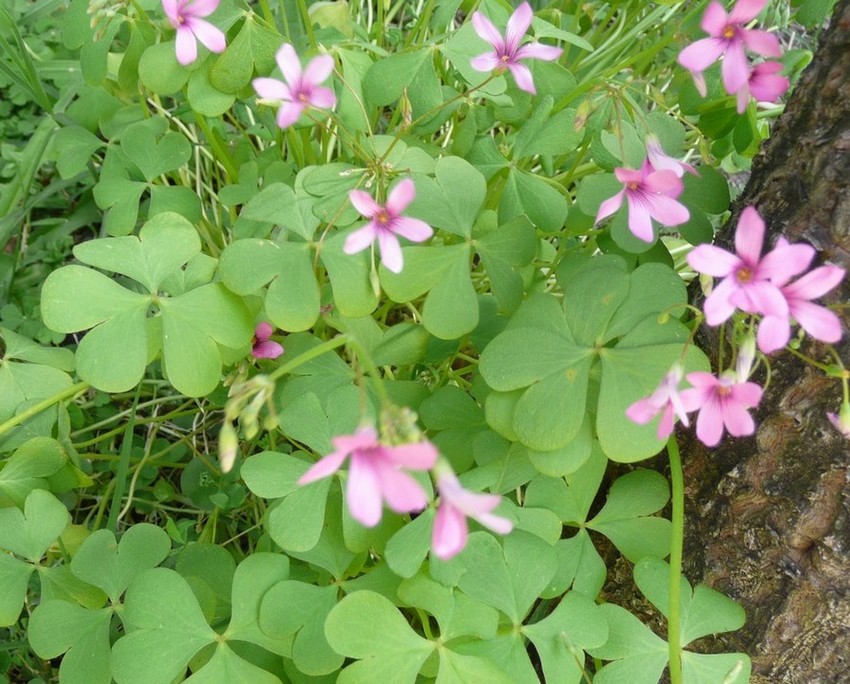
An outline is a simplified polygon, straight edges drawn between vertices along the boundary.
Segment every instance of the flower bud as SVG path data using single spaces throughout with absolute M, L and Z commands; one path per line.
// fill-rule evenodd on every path
M 235 462 L 238 451 L 238 440 L 236 432 L 233 426 L 230 422 L 225 421 L 222 425 L 219 434 L 219 457 L 222 473 L 227 473 L 232 469 Z

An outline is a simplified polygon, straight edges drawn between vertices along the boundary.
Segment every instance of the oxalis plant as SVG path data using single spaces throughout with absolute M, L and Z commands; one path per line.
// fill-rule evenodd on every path
M 769 247 L 757 206 L 742 210 L 732 253 L 710 244 L 730 205 L 727 174 L 745 170 L 807 54 L 784 51 L 774 26 L 787 24 L 788 8 L 761 0 L 645 3 L 463 1 L 246 3 L 233 0 L 73 0 L 60 20 L 64 46 L 79 55 L 79 75 L 48 100 L 58 123 L 52 152 L 60 179 L 82 183 L 99 216 L 96 228 L 44 282 L 39 310 L 47 329 L 66 336 L 64 346 L 44 347 L 3 326 L 0 368 L 0 619 L 19 680 L 132 684 L 189 682 L 449 682 L 655 683 L 667 672 L 673 684 L 737 684 L 749 680 L 750 658 L 744 653 L 700 653 L 700 638 L 742 627 L 746 615 L 731 598 L 682 578 L 683 475 L 673 426 L 677 420 L 707 446 L 751 434 L 774 352 L 798 351 L 804 335 L 824 343 L 824 357 L 811 362 L 844 383 L 844 403 L 830 421 L 850 436 L 847 374 L 831 346 L 842 337 L 839 319 L 817 300 L 842 281 L 842 268 L 814 264 L 814 248 L 780 239 Z M 647 605 L 641 617 L 605 599 L 607 569 L 624 561 Z M 716 367 L 695 343 L 701 325 L 716 329 L 720 342 Z M 670 478 L 635 464 L 667 450 Z M 697 275 L 705 296 L 702 310 L 689 305 L 686 287 Z

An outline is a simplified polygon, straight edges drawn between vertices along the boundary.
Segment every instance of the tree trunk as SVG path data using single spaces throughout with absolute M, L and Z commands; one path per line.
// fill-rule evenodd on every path
M 743 630 L 721 637 L 714 647 L 747 652 L 753 657 L 753 684 L 838 684 L 850 682 L 850 491 L 847 486 L 850 469 L 850 443 L 826 420 L 826 411 L 838 412 L 841 400 L 841 384 L 784 351 L 772 356 L 770 383 L 757 414 L 757 433 L 751 439 L 727 439 L 716 450 L 708 450 L 689 435 L 683 444 L 688 520 L 686 529 L 685 570 L 688 578 L 709 584 L 738 600 L 747 609 L 747 623 Z M 819 251 L 822 258 L 850 270 L 850 0 L 838 0 L 829 29 L 824 32 L 817 53 L 801 79 L 763 152 L 754 161 L 752 174 L 720 243 L 732 243 L 732 228 L 744 206 L 755 205 L 769 226 L 769 243 L 781 235 L 793 242 L 807 241 Z M 800 351 L 823 364 L 835 363 L 823 345 L 806 341 Z M 840 347 L 845 364 L 850 358 L 848 309 L 840 310 L 846 336 Z M 850 283 L 847 279 L 826 301 L 850 300 Z M 702 342 L 711 351 L 712 338 Z

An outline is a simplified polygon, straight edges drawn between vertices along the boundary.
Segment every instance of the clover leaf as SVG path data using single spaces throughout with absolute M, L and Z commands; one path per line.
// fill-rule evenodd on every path
M 80 377 L 99 389 L 110 392 L 126 391 L 138 384 L 148 363 L 160 353 L 167 376 L 177 390 L 191 396 L 202 396 L 212 391 L 220 381 L 222 361 L 221 347 L 233 349 L 247 348 L 253 331 L 249 314 L 241 300 L 218 283 L 207 283 L 176 296 L 167 296 L 167 286 L 180 280 L 172 277 L 201 251 L 200 240 L 193 226 L 180 215 L 167 212 L 158 215 L 146 223 L 139 235 L 93 240 L 77 246 L 73 253 L 83 263 L 130 278 L 140 284 L 132 291 L 97 270 L 73 264 L 56 270 L 45 281 L 42 297 L 42 315 L 47 326 L 56 331 L 68 333 L 91 329 L 79 343 L 77 351 L 77 371 Z

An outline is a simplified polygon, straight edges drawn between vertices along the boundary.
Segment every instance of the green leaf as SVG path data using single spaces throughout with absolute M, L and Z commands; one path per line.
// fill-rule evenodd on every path
M 413 577 L 419 570 L 430 548 L 434 514 L 433 509 L 429 508 L 414 519 L 403 526 L 391 537 L 386 546 L 385 553 L 387 562 L 392 570 L 401 577 L 408 578 Z
M 242 27 L 235 37 L 227 45 L 223 53 L 218 56 L 210 70 L 209 76 L 211 85 L 223 93 L 236 94 L 250 83 L 254 69 L 251 45 L 251 35 L 254 25 L 253 15 L 248 14 Z
M 47 437 L 35 437 L 22 444 L 6 462 L 0 472 L 0 500 L 7 499 L 15 506 L 22 507 L 27 496 L 35 489 L 48 489 L 48 477 L 58 472 L 67 461 L 66 452 L 57 440 Z
M 170 539 L 164 530 L 147 523 L 140 523 L 130 527 L 121 537 L 120 543 L 116 543 L 115 538 L 111 531 L 105 529 L 97 530 L 88 537 L 72 559 L 71 569 L 76 577 L 103 590 L 113 602 L 117 602 L 122 594 L 133 579 L 143 571 L 157 566 L 167 557 L 171 549 Z
M 725 177 L 710 166 L 702 165 L 699 169 L 700 175 L 685 174 L 683 178 L 684 188 L 681 200 L 711 214 L 721 214 L 728 209 L 730 202 L 729 188 Z
M 126 391 L 136 386 L 141 379 L 148 361 L 147 342 L 145 328 L 145 316 L 149 302 L 143 301 L 134 308 L 117 314 L 102 323 L 89 332 L 79 343 L 77 351 L 77 371 L 80 378 L 100 389 L 109 392 L 119 392 Z
M 202 67 L 191 72 L 188 85 L 187 96 L 193 110 L 207 117 L 217 117 L 228 111 L 233 105 L 236 97 L 232 94 L 223 92 L 217 89 L 210 83 L 208 63 Z
M 657 684 L 668 661 L 668 646 L 637 618 L 626 610 L 614 604 L 602 604 L 599 609 L 607 618 L 609 629 L 609 638 L 605 645 L 587 649 L 592 657 L 615 661 L 604 666 L 594 677 L 594 684 Z
M 327 271 L 333 293 L 334 309 L 347 318 L 358 318 L 369 315 L 378 307 L 379 297 L 372 285 L 369 277 L 371 266 L 368 252 L 364 251 L 352 256 L 343 252 L 343 246 L 346 235 L 339 233 L 325 240 L 320 251 L 320 258 Z M 395 326 L 389 330 L 394 330 Z
M 265 498 L 280 498 L 290 495 L 297 487 L 297 481 L 308 469 L 310 464 L 287 454 L 269 451 L 263 451 L 246 459 L 241 468 L 240 474 L 245 483 L 252 492 L 258 496 Z
M 268 527 L 270 536 L 282 548 L 287 551 L 308 551 L 316 545 L 322 532 L 325 515 L 325 506 L 331 481 L 330 477 L 311 484 L 297 488 L 277 506 L 271 510 L 268 516 Z
M 0 579 L 3 589 L 0 593 L 0 627 L 7 627 L 15 624 L 18 620 L 26 598 L 30 577 L 34 570 L 33 566 L 6 553 L 0 552 Z
M 683 652 L 682 657 L 683 681 L 696 684 L 714 684 L 718 682 L 722 684 L 745 684 L 750 681 L 751 667 L 751 660 L 746 654 L 740 653 L 702 654 Z
M 121 136 L 121 147 L 127 156 L 138 168 L 147 181 L 151 181 L 161 175 L 175 170 L 185 165 L 191 155 L 191 145 L 184 135 L 175 131 L 163 132 L 165 119 L 154 118 L 132 125 Z
M 224 682 L 231 684 L 280 684 L 281 680 L 277 676 L 237 655 L 227 643 L 219 643 L 213 655 L 206 664 L 185 681 L 191 684 L 220 684 Z
M 517 216 L 525 214 L 537 228 L 546 233 L 553 233 L 562 229 L 566 219 L 568 207 L 564 195 L 539 177 L 511 167 L 502 195 L 499 207 L 499 221 L 504 224 Z
M 144 86 L 157 95 L 170 95 L 183 88 L 189 78 L 191 72 L 177 62 L 176 58 L 174 41 L 168 41 L 149 46 L 142 55 L 139 64 L 139 78 Z
M 154 568 L 141 573 L 130 584 L 125 599 L 124 619 L 128 632 L 114 644 L 112 654 L 112 675 L 119 684 L 169 684 L 179 675 L 183 674 L 191 658 L 205 646 L 215 642 L 217 635 L 206 622 L 195 597 L 185 579 L 175 572 L 164 568 Z
M 395 53 L 381 59 L 372 64 L 363 81 L 364 92 L 369 101 L 378 106 L 388 105 L 399 99 L 406 90 L 411 104 L 414 118 L 420 116 L 430 111 L 442 103 L 443 99 L 439 81 L 434 65 L 434 49 L 425 48 L 414 51 Z
M 342 683 L 388 681 L 413 684 L 422 665 L 434 649 L 434 644 L 416 634 L 398 610 L 388 599 L 371 591 L 359 591 L 344 597 L 329 614 L 325 624 L 325 633 L 332 648 L 338 653 L 359 660 L 342 671 L 338 680 Z
M 251 198 L 242 210 L 240 216 L 255 221 L 261 221 L 275 224 L 295 233 L 305 240 L 311 240 L 320 220 L 313 214 L 312 209 L 314 202 L 309 196 L 297 196 L 295 189 L 284 183 L 271 183 Z
M 468 162 L 456 156 L 446 156 L 437 160 L 435 167 L 435 180 L 423 175 L 416 175 L 416 198 L 407 213 L 423 220 L 432 226 L 463 237 L 470 237 L 479 211 L 484 202 L 486 194 L 486 182 L 482 174 Z
M 110 627 L 113 611 L 109 608 L 90 610 L 65 600 L 51 600 L 37 606 L 33 613 L 28 626 L 28 638 L 34 653 L 45 659 L 52 659 L 64 654 L 59 670 L 63 684 L 109 684 L 112 680 L 110 669 Z
M 103 141 L 81 126 L 70 126 L 57 131 L 54 141 L 55 149 L 58 150 L 57 165 L 60 175 L 64 179 L 70 179 L 85 171 L 86 167 L 94 152 L 104 146 Z
M 68 510 L 56 497 L 44 490 L 34 490 L 26 498 L 23 512 L 16 507 L 0 508 L 0 548 L 18 555 L 34 563 L 38 562 L 52 543 L 56 540 L 71 520 Z

